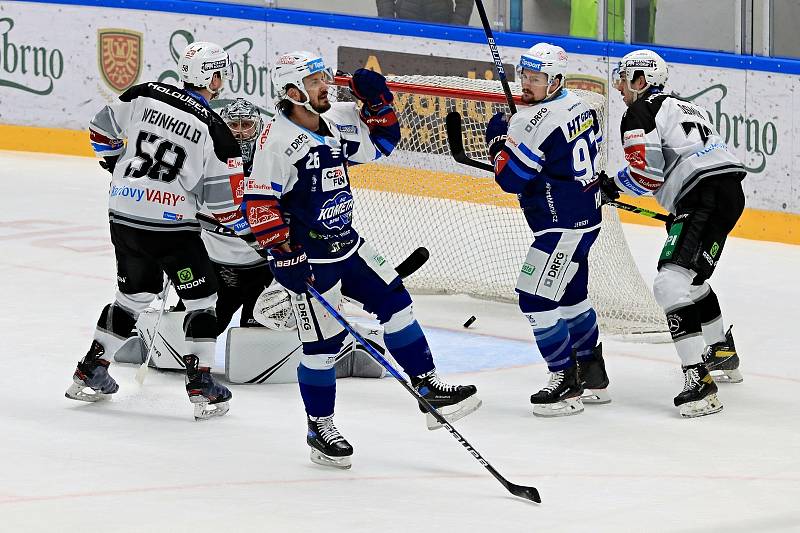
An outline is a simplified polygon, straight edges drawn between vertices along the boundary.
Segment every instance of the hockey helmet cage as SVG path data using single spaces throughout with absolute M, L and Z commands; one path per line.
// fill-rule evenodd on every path
M 277 101 L 288 100 L 297 105 L 301 105 L 313 112 L 317 113 L 310 104 L 310 99 L 303 82 L 305 78 L 318 72 L 324 72 L 328 82 L 332 82 L 333 78 L 332 70 L 326 66 L 323 58 L 316 54 L 305 51 L 297 51 L 281 55 L 276 60 L 271 73 L 272 84 L 277 96 Z M 297 88 L 305 98 L 303 102 L 297 101 L 290 98 L 287 93 L 290 86 Z
M 259 109 L 252 103 L 242 98 L 238 98 L 226 106 L 219 112 L 220 116 L 226 123 L 236 139 L 239 143 L 242 151 L 243 160 L 245 164 L 249 163 L 253 157 L 255 140 L 262 128 L 263 124 L 263 120 Z
M 200 87 L 208 88 L 212 81 L 214 73 L 219 73 L 223 80 L 233 80 L 233 68 L 227 52 L 220 46 L 214 43 L 198 41 L 187 46 L 180 57 L 178 63 L 179 78 L 185 83 Z

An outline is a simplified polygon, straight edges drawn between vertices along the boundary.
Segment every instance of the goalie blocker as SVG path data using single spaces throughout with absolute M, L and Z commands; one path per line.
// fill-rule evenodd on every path
M 232 327 L 227 332 L 225 356 L 225 378 L 232 383 L 297 383 L 297 366 L 303 351 L 295 329 L 274 330 L 267 328 L 250 328 Z M 187 353 L 182 326 L 185 312 L 164 312 L 155 338 L 150 366 L 158 369 L 169 370 L 185 370 L 180 354 Z M 337 356 L 335 365 L 337 378 L 348 377 L 381 378 L 386 375 L 385 369 L 371 358 L 361 344 L 348 336 Z M 153 336 L 158 310 L 147 310 L 141 314 L 136 324 L 137 335 L 128 338 L 121 349 L 115 355 L 115 361 L 140 364 L 144 361 Z M 393 361 L 383 345 L 383 328 L 378 325 L 354 324 L 358 331 L 383 357 Z

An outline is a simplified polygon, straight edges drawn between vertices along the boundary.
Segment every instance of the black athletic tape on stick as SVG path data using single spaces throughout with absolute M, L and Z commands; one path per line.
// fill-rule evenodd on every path
M 373 359 L 384 367 L 443 427 L 479 462 L 513 495 L 541 504 L 541 499 L 538 491 L 535 487 L 518 485 L 510 482 L 499 473 L 430 403 L 417 392 L 387 360 L 350 325 L 348 321 L 329 303 L 323 297 L 310 283 L 307 289 L 334 318 L 341 325 L 360 343 Z

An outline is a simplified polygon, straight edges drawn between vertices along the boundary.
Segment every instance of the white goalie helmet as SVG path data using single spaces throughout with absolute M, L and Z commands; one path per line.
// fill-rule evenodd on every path
M 310 99 L 303 82 L 306 77 L 319 72 L 324 72 L 328 82 L 332 82 L 333 78 L 332 70 L 326 66 L 323 58 L 316 54 L 305 51 L 296 51 L 282 55 L 276 60 L 271 73 L 271 79 L 278 101 L 285 100 L 304 107 L 312 112 L 317 113 L 310 104 Z M 298 101 L 291 98 L 287 94 L 289 86 L 294 86 L 304 95 L 304 101 Z
M 523 71 L 527 70 L 535 72 L 541 72 L 547 75 L 547 80 L 548 86 L 557 76 L 561 76 L 561 81 L 558 89 L 548 93 L 548 97 L 564 86 L 568 64 L 568 57 L 564 49 L 558 46 L 547 43 L 537 43 L 527 51 L 521 55 L 519 63 L 516 68 L 518 77 L 522 75 Z
M 178 64 L 179 78 L 184 82 L 199 87 L 209 88 L 215 73 L 219 73 L 223 80 L 229 80 L 233 78 L 233 71 L 230 59 L 227 52 L 220 46 L 214 43 L 198 41 L 187 46 L 180 57 Z M 212 93 L 217 95 L 220 91 L 221 89 Z
M 642 72 L 647 84 L 646 89 L 650 87 L 662 87 L 666 84 L 668 77 L 668 67 L 664 59 L 654 51 L 642 49 L 627 53 L 619 62 L 617 67 L 613 72 L 613 81 L 616 86 L 623 81 L 627 84 L 629 89 L 633 91 L 630 85 L 634 78 L 637 72 Z

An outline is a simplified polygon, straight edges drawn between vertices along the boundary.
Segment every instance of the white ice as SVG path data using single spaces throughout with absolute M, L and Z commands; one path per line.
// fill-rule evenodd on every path
M 135 367 L 117 364 L 110 369 L 122 388 L 112 401 L 98 406 L 71 401 L 63 397 L 77 360 L 86 352 L 98 313 L 115 291 L 114 263 L 106 223 L 107 176 L 92 159 L 4 152 L 0 156 L 3 210 L 0 219 L 0 289 L 4 297 L 0 383 L 0 531 L 387 531 L 488 532 L 555 531 L 800 531 L 800 361 L 797 342 L 800 247 L 731 238 L 713 282 L 741 353 L 744 384 L 720 386 L 723 413 L 697 419 L 681 420 L 671 402 L 683 382 L 673 347 L 604 340 L 613 404 L 587 407 L 582 415 L 557 419 L 533 418 L 528 397 L 546 381 L 546 369 L 532 347 L 530 331 L 513 306 L 457 297 L 416 297 L 416 308 L 444 375 L 452 382 L 477 384 L 483 408 L 455 425 L 488 461 L 512 482 L 537 486 L 544 502 L 539 506 L 513 497 L 445 431 L 429 432 L 412 398 L 394 380 L 345 379 L 338 383 L 336 423 L 356 448 L 351 471 L 331 470 L 310 463 L 305 438 L 305 418 L 296 385 L 234 386 L 230 413 L 221 419 L 195 423 L 180 375 L 151 372 L 143 387 L 134 382 Z M 644 275 L 650 279 L 664 230 L 634 226 L 625 228 Z M 472 314 L 478 319 L 468 331 L 461 324 Z

